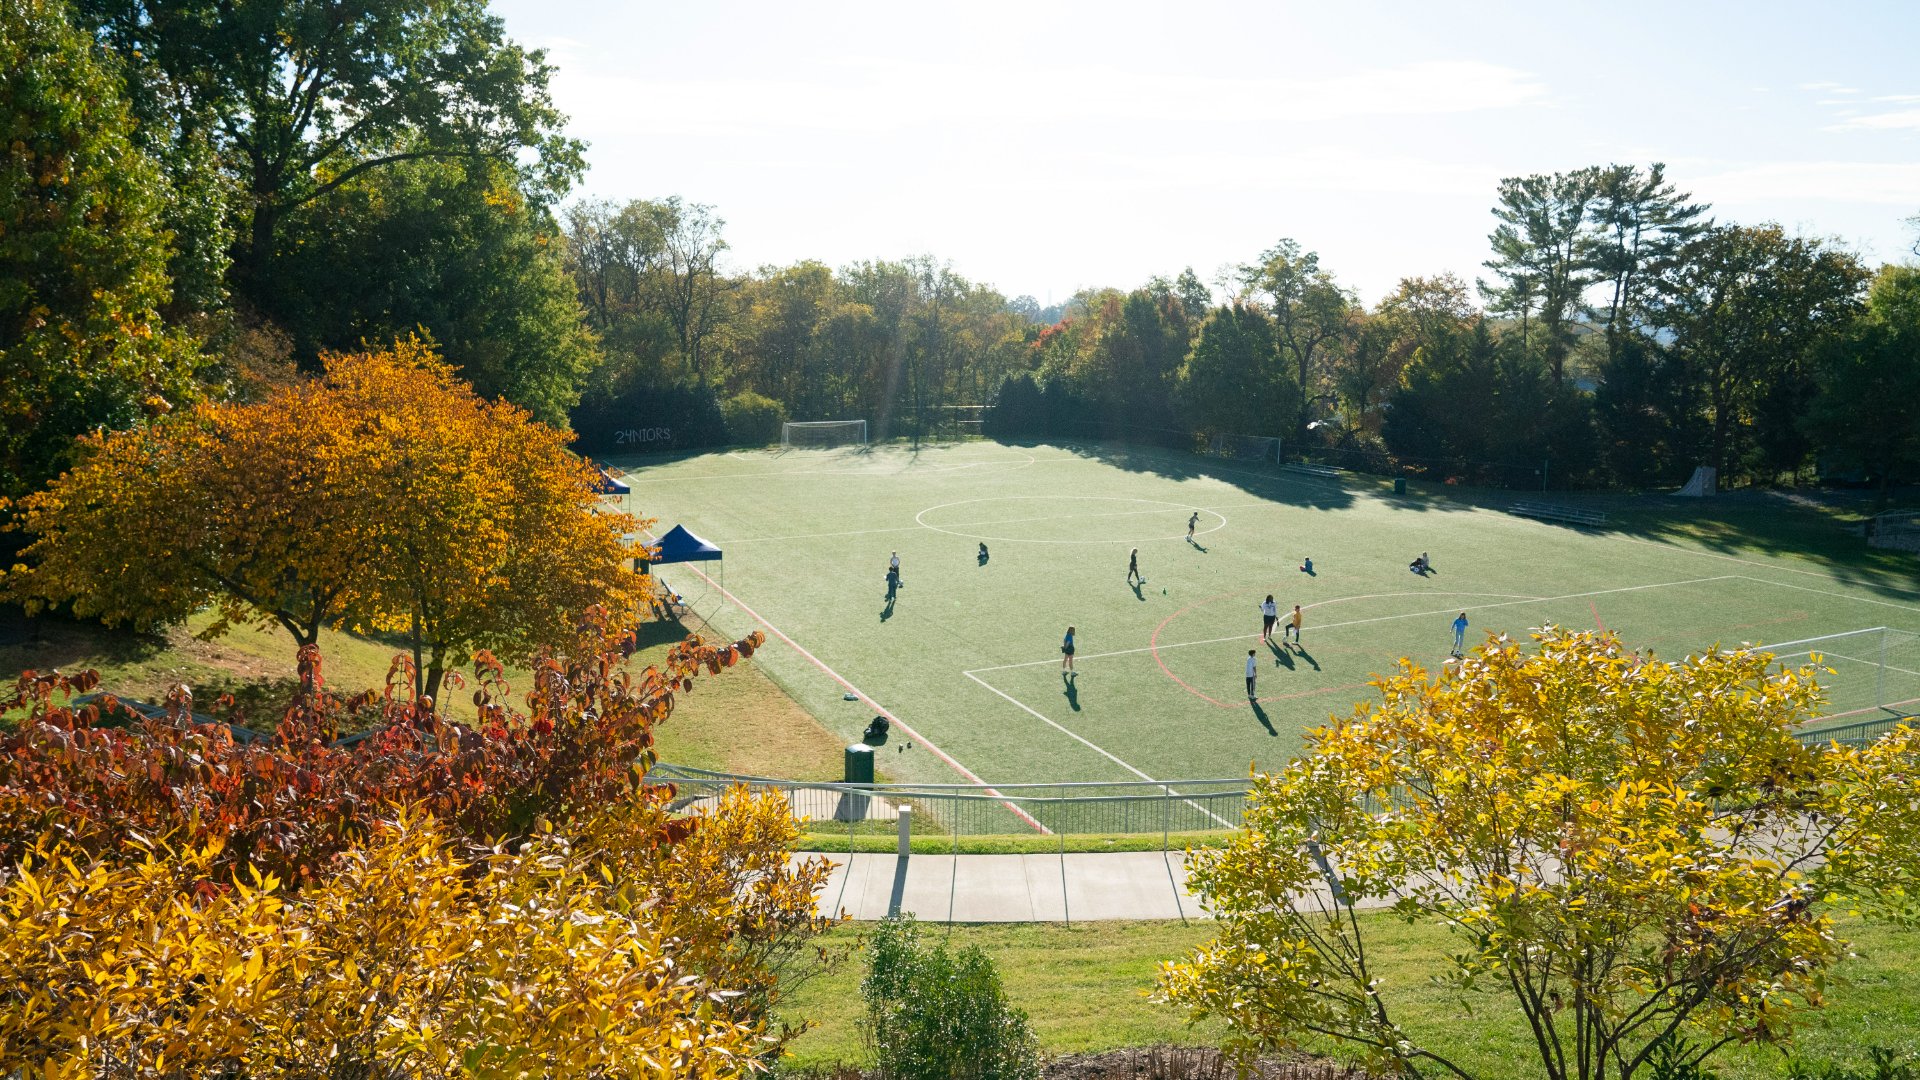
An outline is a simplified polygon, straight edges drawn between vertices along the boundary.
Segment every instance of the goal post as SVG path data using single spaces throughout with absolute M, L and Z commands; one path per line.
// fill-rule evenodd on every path
M 1216 433 L 1209 438 L 1209 449 L 1214 455 L 1243 460 L 1278 463 L 1280 456 L 1280 442 L 1279 438 L 1227 433 Z
M 783 422 L 781 442 L 783 449 L 852 446 L 864 446 L 867 442 L 867 420 L 854 420 L 795 422 Z
M 1920 634 L 1888 627 L 1878 627 L 1763 646 L 1781 666 L 1794 667 L 1811 664 L 1826 669 L 1815 676 L 1828 698 L 1821 720 L 1861 720 L 1912 716 L 1920 711 Z

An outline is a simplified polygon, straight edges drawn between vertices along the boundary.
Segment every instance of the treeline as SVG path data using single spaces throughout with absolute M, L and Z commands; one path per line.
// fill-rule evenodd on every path
M 422 335 L 479 391 L 578 432 L 582 449 L 663 448 L 772 441 L 784 419 L 866 418 L 874 438 L 951 433 L 957 406 L 998 405 L 991 428 L 1012 438 L 1112 436 L 1174 440 L 1221 432 L 1283 438 L 1287 451 L 1474 482 L 1667 485 L 1710 463 L 1727 483 L 1773 482 L 1824 473 L 1887 482 L 1912 477 L 1920 451 L 1915 270 L 1868 267 L 1836 242 L 1718 221 L 1653 166 L 1592 168 L 1501 183 L 1485 281 L 1411 276 L 1369 307 L 1313 252 L 1288 239 L 1205 283 L 1191 269 L 1129 289 L 1087 289 L 1052 310 L 967 279 L 936 258 L 730 269 L 725 225 L 713 208 L 678 199 L 562 204 L 586 163 L 548 94 L 553 67 L 509 38 L 481 0 L 380 0 L 310 18 L 295 10 L 188 0 L 159 8 L 133 0 L 32 0 L 0 7 L 0 75 L 8 136 L 0 161 L 0 497 L 18 499 L 67 467 L 79 434 L 134 425 L 200 398 L 249 400 L 320 371 L 320 355 Z
M 769 440 L 780 419 L 869 418 L 881 436 L 938 432 L 952 405 L 995 404 L 987 431 L 1004 438 L 1115 437 L 1190 446 L 1216 432 L 1280 438 L 1286 453 L 1464 482 L 1520 486 L 1678 485 L 1699 465 L 1715 466 L 1724 484 L 1791 482 L 1819 475 L 1885 483 L 1911 478 L 1920 462 L 1920 412 L 1904 407 L 1920 393 L 1920 272 L 1907 265 L 1871 269 L 1837 242 L 1713 220 L 1710 207 L 1677 190 L 1657 165 L 1596 167 L 1504 181 L 1497 192 L 1486 277 L 1471 285 L 1452 274 L 1408 278 L 1368 307 L 1311 251 L 1288 239 L 1220 275 L 1217 294 L 1189 270 L 1133 288 L 1085 290 L 1046 316 L 1030 296 L 1009 300 L 928 258 L 833 269 L 811 262 L 730 276 L 721 269 L 724 227 L 711 208 L 671 200 L 579 205 L 567 217 L 568 260 L 607 358 L 588 386 L 575 426 L 593 440 L 662 415 L 662 387 L 678 388 L 685 429 L 747 441 Z

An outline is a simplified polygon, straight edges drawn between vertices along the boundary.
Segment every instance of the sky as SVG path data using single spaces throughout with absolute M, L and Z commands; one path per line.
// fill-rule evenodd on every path
M 511 35 L 558 65 L 553 94 L 592 165 L 573 197 L 619 200 L 673 196 L 713 206 L 726 223 L 730 269 L 932 255 L 971 280 L 1054 303 L 1085 287 L 1132 287 L 1190 266 L 1208 282 L 1288 236 L 1321 255 L 1322 265 L 1371 303 L 1408 275 L 1482 276 L 1499 179 L 1597 164 L 1665 162 L 1669 177 L 1727 222 L 1777 222 L 1797 232 L 1836 238 L 1873 264 L 1910 259 L 1920 205 L 1920 2 L 1791 4 L 1758 2 L 1292 3 L 779 3 L 493 0 Z

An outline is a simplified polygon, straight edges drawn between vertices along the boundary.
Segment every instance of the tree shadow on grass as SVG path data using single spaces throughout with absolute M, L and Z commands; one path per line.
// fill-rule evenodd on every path
M 1126 471 L 1149 474 L 1176 480 L 1208 478 L 1232 485 L 1259 497 L 1297 506 L 1330 509 L 1349 506 L 1356 497 L 1337 481 L 1280 472 L 1272 465 L 1207 457 L 1189 452 L 1144 445 L 1109 441 L 1064 439 L 1016 440 L 1003 444 L 1027 448 L 1048 447 L 1061 450 Z
M 96 622 L 81 621 L 59 613 L 44 613 L 30 618 L 19 607 L 0 605 L 0 677 L 13 677 L 26 670 L 70 669 L 85 663 L 134 664 L 149 660 L 165 652 L 170 647 L 165 635 L 104 626 Z

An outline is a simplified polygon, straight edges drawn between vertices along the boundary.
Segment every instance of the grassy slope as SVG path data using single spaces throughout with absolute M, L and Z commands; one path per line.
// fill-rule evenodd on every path
M 1145 998 L 1158 960 L 1174 958 L 1211 937 L 1211 923 L 1118 923 L 955 926 L 952 942 L 979 945 L 997 961 L 1012 1002 L 1027 1010 L 1046 1051 L 1060 1053 L 1162 1043 L 1203 1043 L 1216 1040 L 1223 1029 L 1211 1022 L 1190 1028 L 1174 1010 L 1150 1004 Z M 1523 1079 L 1538 1072 L 1527 1063 L 1538 1058 L 1519 1016 L 1495 995 L 1476 995 L 1470 1002 L 1430 982 L 1447 945 L 1442 932 L 1369 915 L 1376 959 L 1395 1018 L 1413 1034 L 1480 1077 Z M 1799 1035 L 1796 1052 L 1806 1059 L 1864 1064 L 1871 1045 L 1920 1053 L 1920 933 L 1848 919 L 1842 932 L 1855 941 L 1855 957 L 1843 963 L 1828 1008 L 1812 1016 Z M 807 1018 L 819 1025 L 792 1045 L 794 1065 L 862 1061 L 858 1023 L 862 1015 L 858 989 L 863 966 L 858 957 L 841 970 L 804 985 L 784 1008 L 788 1018 Z M 1725 1080 L 1758 1080 L 1786 1075 L 1786 1058 L 1776 1047 L 1734 1046 L 1715 1060 Z M 839 938 L 858 937 L 862 929 L 853 925 L 834 932 Z
M 224 715 L 212 705 L 221 694 L 232 693 L 251 727 L 269 729 L 295 684 L 294 651 L 284 633 L 242 626 L 210 643 L 193 636 L 211 620 L 204 617 L 160 635 L 138 635 L 56 618 L 10 621 L 0 647 L 0 678 L 10 679 L 26 670 L 97 668 L 105 690 L 136 700 L 160 701 L 172 684 L 184 682 L 193 689 L 200 711 Z M 839 778 L 841 745 L 749 661 L 717 677 L 698 677 L 693 693 L 679 696 L 673 717 L 659 730 L 659 748 L 664 759 L 703 768 L 814 779 Z M 329 685 L 345 692 L 384 685 L 397 646 L 330 631 L 322 636 L 324 674 Z M 668 648 L 690 631 L 710 633 L 703 625 L 655 624 L 644 627 L 643 647 L 632 660 L 635 670 L 662 659 Z M 463 693 L 443 695 L 455 717 L 470 716 L 473 706 Z M 526 673 L 509 671 L 507 679 L 518 695 L 526 690 Z

